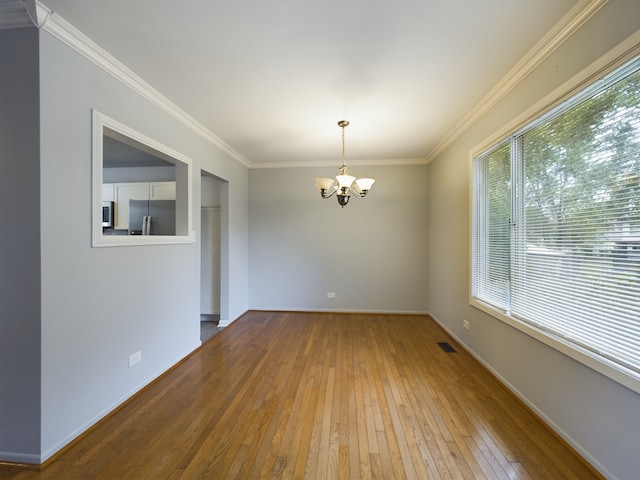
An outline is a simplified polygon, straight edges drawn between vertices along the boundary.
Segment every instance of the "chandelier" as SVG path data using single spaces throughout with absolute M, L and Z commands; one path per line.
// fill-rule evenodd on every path
M 334 180 L 330 178 L 315 178 L 316 186 L 320 192 L 322 198 L 329 198 L 335 194 L 339 204 L 343 207 L 348 203 L 351 195 L 361 198 L 365 197 L 376 180 L 369 178 L 362 178 L 358 179 L 348 174 L 348 168 L 345 163 L 345 151 L 344 130 L 350 123 L 345 120 L 340 120 L 337 125 L 342 128 L 342 165 L 339 170 L 339 175 L 336 175 L 337 185 L 334 185 Z

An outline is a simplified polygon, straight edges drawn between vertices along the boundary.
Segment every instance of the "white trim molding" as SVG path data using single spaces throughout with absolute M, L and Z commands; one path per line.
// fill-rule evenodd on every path
M 196 233 L 193 229 L 192 214 L 192 189 L 193 167 L 191 158 L 186 156 L 135 130 L 93 109 L 92 114 L 92 240 L 92 247 L 135 246 L 146 245 L 195 243 L 196 239 Z M 121 136 L 131 140 L 146 148 L 150 148 L 159 158 L 163 158 L 176 166 L 176 173 L 182 171 L 182 183 L 177 177 L 176 228 L 176 235 L 117 235 L 111 236 L 102 234 L 102 204 L 103 168 L 103 137 L 106 129 L 110 130 Z M 185 185 L 186 189 L 182 195 L 182 208 L 180 197 L 181 184 Z
M 581 0 L 541 39 L 465 117 L 445 136 L 427 156 L 426 163 L 430 163 L 434 159 L 448 147 L 518 85 L 571 36 L 608 2 L 608 0 Z
M 247 168 L 277 168 L 326 166 L 323 164 L 281 163 L 259 164 L 253 163 L 226 143 L 111 55 L 57 14 L 36 0 L 0 0 L 0 29 L 7 28 L 27 27 L 34 25 L 50 34 L 116 78 L 176 120 Z M 501 100 L 598 11 L 606 4 L 609 0 L 580 0 L 507 74 L 435 147 L 424 159 L 403 159 L 383 161 L 376 161 L 375 164 L 398 165 L 423 164 L 429 163 L 449 146 Z M 371 165 L 375 163 L 363 162 L 362 165 Z
M 227 154 L 232 158 L 248 168 L 253 165 L 243 156 L 209 130 L 119 61 L 112 55 L 78 30 L 58 14 L 48 9 L 35 0 L 35 4 L 40 7 L 40 11 L 46 13 L 43 22 L 39 27 L 114 77 L 173 118 L 210 143 Z
M 468 175 L 470 186 L 473 182 L 473 159 L 492 146 L 513 135 L 535 119 L 540 117 L 588 86 L 631 60 L 640 54 L 640 29 L 621 42 L 591 64 L 558 87 L 495 133 L 470 150 L 468 162 Z M 473 277 L 469 274 L 468 279 L 469 305 L 529 336 L 635 392 L 640 394 L 640 374 L 623 367 L 573 343 L 568 342 L 559 336 L 526 323 L 474 298 L 471 294 L 473 290 Z M 473 246 L 472 231 L 472 215 L 469 219 L 468 256 L 470 273 L 472 270 Z M 473 212 L 473 191 L 469 189 L 469 212 Z
M 450 329 L 439 319 L 431 313 L 427 314 L 459 344 L 464 350 L 472 356 L 497 379 L 500 383 L 529 408 L 545 423 L 574 449 L 593 467 L 600 473 L 613 480 L 614 476 L 576 440 L 555 422 L 540 408 L 487 362 L 478 354 L 465 342 Z
M 300 161 L 296 162 L 281 162 L 257 163 L 253 163 L 251 167 L 253 169 L 286 168 L 320 168 L 330 167 L 337 168 L 336 160 L 326 160 L 328 161 L 308 162 L 304 162 Z M 417 158 L 413 159 L 394 159 L 360 160 L 349 160 L 349 166 L 384 166 L 417 165 L 423 165 L 427 163 L 424 158 Z

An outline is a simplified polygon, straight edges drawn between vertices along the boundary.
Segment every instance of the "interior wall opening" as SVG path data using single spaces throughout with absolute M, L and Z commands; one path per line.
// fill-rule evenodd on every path
M 201 253 L 200 286 L 200 299 L 201 339 L 203 343 L 217 333 L 220 329 L 218 325 L 222 316 L 223 306 L 226 301 L 222 294 L 222 286 L 226 279 L 223 275 L 222 259 L 227 256 L 226 247 L 223 247 L 223 209 L 226 213 L 226 186 L 227 182 L 202 169 L 201 174 L 200 237 Z

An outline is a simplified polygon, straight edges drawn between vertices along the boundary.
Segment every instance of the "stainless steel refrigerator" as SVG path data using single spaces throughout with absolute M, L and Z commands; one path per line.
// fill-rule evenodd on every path
M 175 200 L 129 200 L 129 235 L 175 235 L 176 231 L 175 208 Z

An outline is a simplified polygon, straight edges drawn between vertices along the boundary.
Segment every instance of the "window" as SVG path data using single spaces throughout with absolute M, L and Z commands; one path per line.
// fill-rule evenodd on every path
M 93 194 L 92 243 L 93 247 L 191 243 L 195 242 L 195 234 L 192 229 L 191 198 L 192 163 L 191 159 L 113 119 L 93 110 L 92 162 L 93 170 Z M 151 215 L 151 202 L 154 198 L 154 187 L 170 189 L 170 196 L 162 195 L 163 205 L 154 204 L 156 211 L 163 207 L 161 217 L 166 221 L 160 222 L 158 217 Z M 114 171 L 119 171 L 118 176 L 120 184 L 123 195 L 118 198 L 104 198 L 108 181 L 113 183 Z M 140 219 L 135 228 L 130 228 L 130 200 L 140 201 Z M 154 234 L 152 227 L 146 235 L 133 235 L 141 231 L 144 217 L 150 226 L 157 225 L 159 234 Z M 143 213 L 145 200 L 149 208 Z M 135 194 L 126 194 L 135 188 Z M 171 180 L 168 182 L 159 182 L 159 180 Z M 167 178 L 158 178 L 162 174 Z M 105 219 L 105 207 L 108 211 Z M 124 177 L 122 171 L 127 171 Z
M 508 321 L 525 326 L 636 380 L 640 378 L 640 57 L 636 59 L 473 159 L 472 303 Z

